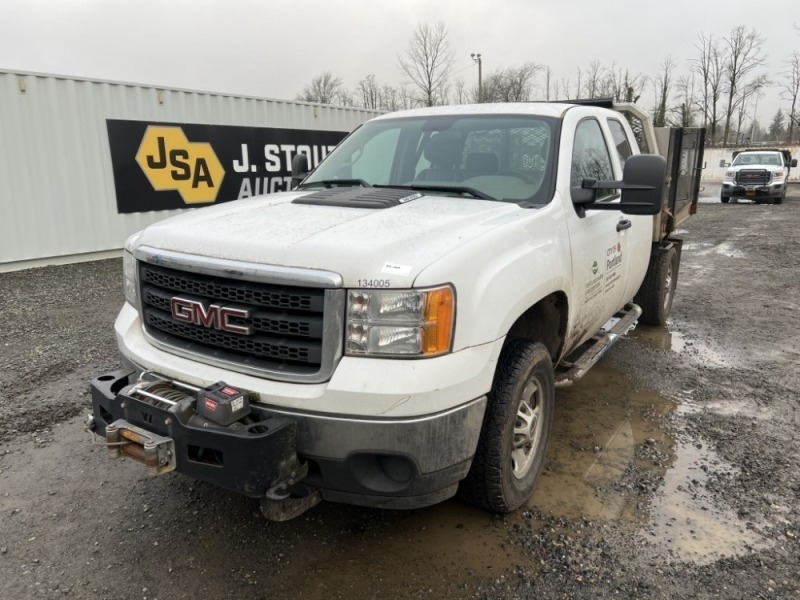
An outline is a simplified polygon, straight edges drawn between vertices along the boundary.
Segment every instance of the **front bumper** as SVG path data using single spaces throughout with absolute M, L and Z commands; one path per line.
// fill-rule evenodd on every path
M 721 196 L 727 198 L 773 198 L 780 197 L 783 193 L 786 187 L 786 183 L 782 182 L 772 183 L 767 185 L 755 186 L 746 186 L 738 185 L 732 182 L 723 182 L 721 192 Z
M 320 492 L 323 498 L 339 502 L 389 508 L 415 508 L 430 505 L 452 496 L 469 469 L 476 448 L 486 402 L 485 395 L 451 409 L 430 415 L 388 419 L 333 416 L 254 404 L 250 407 L 260 427 L 246 431 L 239 427 L 208 426 L 186 409 L 162 408 L 128 395 L 135 371 L 118 371 L 95 378 L 91 384 L 95 432 L 106 437 L 107 428 L 121 420 L 133 427 L 174 441 L 175 471 L 252 497 L 263 498 L 276 489 L 285 490 L 299 483 Z

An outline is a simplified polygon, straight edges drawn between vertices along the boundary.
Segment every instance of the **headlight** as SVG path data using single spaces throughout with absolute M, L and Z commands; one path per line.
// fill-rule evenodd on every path
M 135 308 L 139 309 L 138 292 L 138 281 L 137 264 L 135 259 L 130 251 L 126 249 L 123 252 L 124 299 Z
M 427 290 L 349 290 L 348 295 L 345 351 L 348 355 L 371 356 L 401 355 L 408 357 L 430 357 L 450 352 L 453 333 L 455 303 L 453 288 L 444 286 Z
M 734 170 L 727 170 L 724 177 L 727 179 L 733 179 L 735 172 Z
M 784 171 L 780 170 L 773 172 L 773 179 L 776 178 L 783 178 L 784 176 Z

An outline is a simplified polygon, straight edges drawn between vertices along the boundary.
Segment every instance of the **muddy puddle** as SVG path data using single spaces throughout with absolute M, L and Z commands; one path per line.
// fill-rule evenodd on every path
M 321 552 L 301 537 L 280 577 L 300 585 L 298 597 L 323 598 L 335 589 L 363 597 L 391 585 L 399 597 L 410 581 L 426 580 L 431 598 L 453 594 L 453 582 L 476 578 L 491 580 L 513 576 L 514 566 L 523 565 L 529 576 L 535 576 L 539 564 L 519 541 L 519 531 L 535 534 L 543 525 L 528 518 L 532 511 L 578 524 L 588 521 L 637 538 L 642 551 L 659 561 L 685 561 L 704 564 L 722 557 L 740 555 L 761 544 L 760 537 L 750 525 L 720 505 L 719 498 L 705 489 L 710 479 L 735 475 L 735 468 L 722 462 L 707 445 L 682 434 L 676 440 L 668 431 L 676 428 L 692 403 L 689 397 L 675 402 L 648 391 L 634 389 L 625 374 L 606 367 L 602 361 L 582 381 L 572 387 L 557 389 L 557 407 L 546 467 L 533 496 L 525 508 L 503 519 L 453 500 L 429 509 L 409 512 L 372 511 L 352 513 L 335 505 L 319 507 L 305 518 L 313 525 L 318 520 L 341 522 L 342 530 L 354 529 L 347 515 L 368 515 L 356 534 L 342 535 L 338 544 Z M 368 578 L 359 577 L 367 568 L 372 575 Z M 644 341 L 656 334 L 650 333 L 640 339 Z
M 695 363 L 710 367 L 718 367 L 727 368 L 735 366 L 738 362 L 738 358 L 733 352 L 726 352 L 713 347 L 709 344 L 697 339 L 689 339 L 683 334 L 677 331 L 671 331 L 667 328 L 651 327 L 639 327 L 628 334 L 631 339 L 635 339 L 657 348 L 674 352 L 685 356 Z

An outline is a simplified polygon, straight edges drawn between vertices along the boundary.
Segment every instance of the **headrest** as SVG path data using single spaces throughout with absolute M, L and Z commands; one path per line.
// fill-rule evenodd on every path
M 424 157 L 433 165 L 443 168 L 452 168 L 461 163 L 461 152 L 463 144 L 463 140 L 461 136 L 458 132 L 445 131 L 438 133 L 431 137 L 424 149 Z

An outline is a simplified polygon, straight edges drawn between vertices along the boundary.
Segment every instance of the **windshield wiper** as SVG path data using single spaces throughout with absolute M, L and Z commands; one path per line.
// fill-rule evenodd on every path
M 349 186 L 372 187 L 371 183 L 359 178 L 351 178 L 347 179 L 333 179 L 321 180 L 305 183 L 299 186 L 298 189 L 300 189 L 317 185 L 321 185 L 327 188 L 331 188 L 335 186 Z
M 472 195 L 475 198 L 487 200 L 496 200 L 496 199 L 472 187 L 455 185 L 438 185 L 416 183 L 408 185 L 377 185 L 373 187 L 387 188 L 407 189 L 425 191 L 438 191 Z

